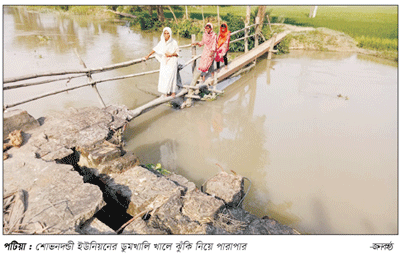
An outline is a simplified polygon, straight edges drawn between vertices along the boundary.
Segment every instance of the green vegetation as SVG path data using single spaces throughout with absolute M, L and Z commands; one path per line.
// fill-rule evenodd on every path
M 155 164 L 157 165 L 152 164 L 148 164 L 144 166 L 147 168 L 147 169 L 156 171 L 163 175 L 170 175 L 171 173 L 171 172 L 163 168 L 162 167 L 160 163 Z
M 342 32 L 352 37 L 358 43 L 358 47 L 385 52 L 394 52 L 390 55 L 397 55 L 398 41 L 398 24 L 397 17 L 398 13 L 397 6 L 318 6 L 317 14 L 315 18 L 309 18 L 310 6 L 292 6 L 283 5 L 279 6 L 267 6 L 267 12 L 272 23 L 282 23 L 300 26 L 308 26 L 316 28 L 323 27 Z M 36 6 L 33 8 L 41 8 L 54 9 L 58 11 L 66 11 L 73 14 L 84 14 L 111 13 L 106 11 L 107 9 L 126 13 L 138 16 L 132 24 L 138 26 L 144 30 L 157 30 L 164 26 L 169 26 L 182 37 L 190 38 L 190 34 L 196 34 L 199 39 L 203 29 L 203 23 L 211 21 L 215 26 L 216 22 L 217 10 L 216 6 L 188 6 L 189 20 L 185 19 L 186 10 L 185 6 L 170 6 L 179 22 L 175 22 L 173 15 L 167 6 L 162 7 L 164 20 L 165 21 L 161 21 L 156 6 L 152 6 L 152 10 L 147 6 L 140 5 L 128 6 Z M 221 19 L 227 22 L 231 31 L 235 31 L 244 27 L 244 21 L 246 13 L 246 6 L 219 6 L 219 11 Z M 231 45 L 231 51 L 241 51 L 245 48 L 243 41 Z M 263 33 L 267 40 L 270 36 L 268 26 L 264 26 Z M 251 6 L 252 15 L 253 19 L 259 6 Z M 249 48 L 253 47 L 254 43 L 254 39 L 250 39 L 249 44 Z M 243 32 L 231 38 L 233 39 L 243 36 L 244 32 Z

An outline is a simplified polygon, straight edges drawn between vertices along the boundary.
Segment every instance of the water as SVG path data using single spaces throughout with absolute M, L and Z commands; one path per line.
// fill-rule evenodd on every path
M 378 63 L 376 59 L 350 54 L 296 51 L 284 56 L 275 56 L 271 62 L 261 57 L 251 71 L 225 83 L 225 94 L 212 102 L 196 102 L 192 108 L 179 110 L 163 105 L 135 119 L 126 130 L 126 149 L 136 152 L 142 163 L 161 163 L 163 167 L 183 175 L 199 187 L 222 168 L 226 171 L 232 171 L 251 179 L 251 188 L 244 202 L 245 209 L 259 216 L 268 215 L 305 233 L 314 234 L 397 234 L 397 228 L 397 63 Z M 75 69 L 81 65 L 73 50 L 75 47 L 88 67 L 99 67 L 143 57 L 159 39 L 160 33 L 146 33 L 132 30 L 121 23 L 95 21 L 76 17 L 63 18 L 49 14 L 28 13 L 7 8 L 4 17 L 4 78 L 48 70 Z M 99 84 L 98 88 L 106 104 L 125 104 L 131 109 L 155 98 L 158 74 L 132 79 Z M 86 88 L 18 106 L 38 118 L 52 111 L 71 107 L 100 106 L 91 88 Z M 102 74 L 94 74 L 94 79 L 158 69 L 158 63 L 153 60 L 146 63 Z M 43 93 L 48 87 L 34 86 L 29 91 L 3 91 L 4 102 L 8 103 L 37 92 Z M 37 34 L 47 35 L 53 39 L 43 42 L 31 42 Z M 182 49 L 180 63 L 190 59 L 190 49 Z M 183 82 L 190 81 L 190 69 L 182 71 Z M 49 87 L 54 89 L 73 85 L 65 82 Z M 189 44 L 188 40 L 180 39 L 179 45 Z M 83 78 L 78 84 L 87 81 Z

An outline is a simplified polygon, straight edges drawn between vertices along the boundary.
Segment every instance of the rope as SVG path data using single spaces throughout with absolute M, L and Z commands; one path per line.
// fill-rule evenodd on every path
M 252 182 L 251 184 L 251 182 L 249 178 L 245 177 L 242 177 L 245 179 L 249 181 L 249 183 L 250 181 L 249 186 L 245 194 L 241 200 L 238 204 L 237 206 L 238 208 L 243 201 L 247 195 L 250 190 Z

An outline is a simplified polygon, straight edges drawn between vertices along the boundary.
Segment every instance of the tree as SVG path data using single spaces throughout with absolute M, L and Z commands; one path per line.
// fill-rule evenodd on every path
M 255 46 L 258 46 L 258 36 L 261 33 L 263 25 L 266 12 L 266 6 L 259 6 L 258 11 L 258 13 L 256 19 L 258 19 L 259 24 L 256 28 L 255 34 L 257 35 L 255 38 Z
M 164 22 L 165 19 L 163 10 L 163 6 L 159 5 L 156 6 L 157 10 L 157 15 L 158 19 L 160 22 Z
M 171 7 L 171 6 L 168 5 L 168 7 L 173 16 L 176 23 L 177 25 L 178 23 L 178 21 Z

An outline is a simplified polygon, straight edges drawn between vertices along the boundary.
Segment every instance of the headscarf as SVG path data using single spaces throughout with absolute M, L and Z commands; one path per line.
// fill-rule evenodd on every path
M 226 31 L 224 32 L 222 32 L 222 28 L 220 26 L 220 31 L 217 43 L 217 48 L 220 48 L 222 44 L 224 44 L 227 39 L 228 36 L 230 32 L 228 29 L 228 26 L 225 22 L 221 24 L 221 26 L 224 25 L 226 26 Z
M 171 54 L 176 53 L 178 54 L 179 53 L 179 49 L 177 44 L 175 40 L 173 39 L 172 38 L 172 32 L 171 28 L 167 27 L 165 27 L 162 32 L 160 42 L 152 49 L 154 50 L 156 54 L 155 55 L 156 59 L 161 62 L 162 57 L 164 57 L 166 53 Z M 167 42 L 166 40 L 165 42 L 164 31 L 168 31 L 170 35 L 170 37 Z
M 205 31 L 203 35 L 203 42 L 208 45 L 209 45 L 213 42 L 211 41 L 216 39 L 215 38 L 214 36 L 216 36 L 213 30 L 213 27 L 211 23 L 207 23 L 205 27 L 210 26 L 211 28 L 210 32 L 208 34 L 206 30 Z

